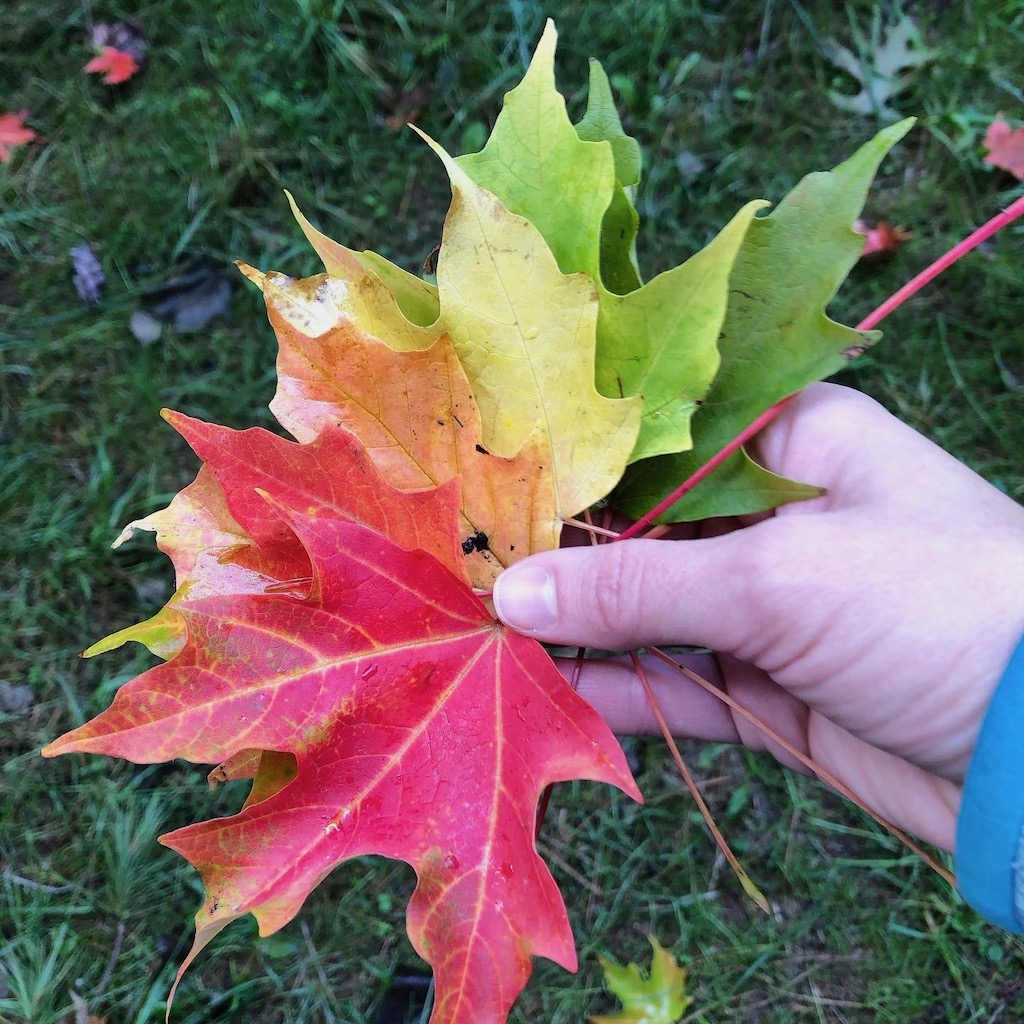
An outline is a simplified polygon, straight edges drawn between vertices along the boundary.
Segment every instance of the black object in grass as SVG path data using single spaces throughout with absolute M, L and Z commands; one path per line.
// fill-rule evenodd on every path
M 423 1019 L 431 992 L 432 978 L 430 973 L 420 969 L 398 966 L 382 996 L 373 1019 L 373 1024 L 415 1024 Z

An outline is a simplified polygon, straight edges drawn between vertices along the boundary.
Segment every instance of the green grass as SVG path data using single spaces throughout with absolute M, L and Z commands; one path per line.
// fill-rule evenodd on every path
M 239 427 L 268 422 L 275 346 L 256 295 L 239 284 L 228 317 L 202 332 L 140 347 L 126 327 L 138 294 L 185 254 L 199 253 L 299 275 L 317 270 L 280 192 L 288 186 L 313 221 L 354 248 L 370 246 L 415 269 L 438 240 L 448 189 L 434 158 L 410 133 L 384 127 L 402 95 L 425 90 L 420 127 L 456 152 L 479 145 L 506 89 L 517 81 L 544 22 L 539 3 L 225 0 L 217 5 L 178 0 L 127 5 L 14 0 L 0 10 L 0 110 L 28 108 L 43 140 L 0 167 L 0 649 L 0 678 L 31 685 L 37 699 L 25 713 L 0 716 L 0 948 L 0 1021 L 52 1024 L 73 1019 L 72 992 L 110 1022 L 157 1022 L 201 895 L 195 874 L 154 838 L 191 820 L 232 812 L 243 798 L 235 786 L 208 793 L 203 771 L 183 764 L 149 767 L 75 756 L 42 762 L 38 746 L 106 707 L 118 685 L 146 663 L 129 650 L 84 663 L 75 654 L 95 639 L 158 608 L 170 588 L 170 566 L 144 543 L 108 550 L 121 525 L 160 506 L 194 474 L 194 459 L 156 413 L 164 405 Z M 512 1020 L 570 1022 L 609 1009 L 595 955 L 645 960 L 650 931 L 691 966 L 695 1021 L 1011 1021 L 1024 1015 L 1022 945 L 983 924 L 911 856 L 819 786 L 755 757 L 717 747 L 689 749 L 722 826 L 777 912 L 767 919 L 740 896 L 657 744 L 645 742 L 644 809 L 593 785 L 561 786 L 542 839 L 569 904 L 582 964 L 578 977 L 541 963 Z M 588 56 L 599 56 L 620 90 L 627 125 L 645 147 L 640 260 L 649 274 L 701 247 L 747 198 L 778 199 L 805 172 L 835 164 L 875 131 L 874 121 L 833 110 L 826 91 L 850 85 L 822 56 L 823 37 L 853 45 L 852 23 L 867 26 L 873 5 L 817 2 L 575 2 L 558 5 L 560 83 L 580 111 Z M 921 124 L 884 164 L 867 215 L 911 227 L 916 238 L 890 260 L 858 267 L 833 309 L 851 323 L 1015 195 L 1012 181 L 981 164 L 979 142 L 992 115 L 1024 116 L 1024 7 L 981 3 L 913 6 L 924 40 L 941 52 L 897 102 Z M 845 375 L 1019 499 L 1023 497 L 1024 286 L 1020 228 L 1007 231 L 886 322 L 887 340 Z M 374 860 L 338 868 L 282 934 L 258 941 L 249 923 L 230 927 L 186 977 L 175 1004 L 175 1021 L 363 1021 L 395 963 L 413 961 L 401 921 L 414 878 L 406 867 Z M 115 90 L 85 76 L 87 21 L 137 15 L 151 47 L 147 71 Z M 109 283 L 99 308 L 82 308 L 70 284 L 67 248 L 86 239 L 96 243 Z M 680 171 L 684 151 L 703 161 L 698 175 Z

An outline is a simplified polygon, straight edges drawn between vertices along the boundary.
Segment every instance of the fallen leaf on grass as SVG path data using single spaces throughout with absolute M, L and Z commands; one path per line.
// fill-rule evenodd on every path
M 693 1002 L 693 997 L 686 995 L 686 970 L 680 967 L 670 952 L 662 947 L 653 936 L 648 936 L 654 953 L 649 974 L 635 963 L 619 966 L 602 957 L 600 961 L 604 972 L 606 986 L 623 1004 L 622 1010 L 614 1015 L 592 1016 L 588 1019 L 594 1024 L 676 1024 Z
M 105 280 L 102 268 L 90 243 L 83 243 L 68 250 L 73 270 L 73 283 L 80 299 L 87 305 L 95 305 L 100 301 Z
M 16 113 L 8 113 L 0 114 L 0 162 L 7 162 L 10 158 L 12 152 L 15 147 L 27 144 L 36 138 L 36 132 L 23 126 L 30 113 L 26 109 Z
M 829 61 L 852 76 L 861 86 L 859 93 L 848 95 L 832 90 L 827 94 L 833 104 L 843 110 L 863 115 L 874 115 L 885 120 L 895 120 L 900 116 L 890 105 L 897 95 L 907 88 L 916 69 L 936 58 L 935 52 L 921 46 L 919 34 L 912 20 L 905 16 L 884 30 L 876 14 L 869 39 L 858 33 L 858 51 L 856 55 L 830 38 L 824 41 L 825 54 Z
M 1006 121 L 998 119 L 991 122 L 982 145 L 988 153 L 984 159 L 985 163 L 1007 171 L 1020 180 L 1024 180 L 1024 128 L 1012 129 Z
M 874 227 L 870 227 L 863 221 L 858 219 L 854 223 L 854 230 L 865 236 L 864 248 L 861 253 L 861 258 L 874 256 L 892 252 L 901 247 L 903 243 L 913 237 L 911 233 L 898 226 L 893 226 L 883 220 Z
M 95 57 L 84 66 L 83 71 L 90 74 L 103 74 L 103 83 L 109 85 L 120 84 L 128 80 L 136 74 L 140 66 L 137 60 L 130 54 L 111 46 L 104 46 L 100 54 Z

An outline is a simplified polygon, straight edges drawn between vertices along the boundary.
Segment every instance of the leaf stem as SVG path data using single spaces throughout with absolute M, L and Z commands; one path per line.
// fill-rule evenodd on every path
M 597 526 L 592 523 L 584 522 L 571 517 L 562 520 L 563 524 L 575 527 L 588 532 L 592 535 L 598 535 L 613 539 L 619 539 L 620 534 L 616 531 Z
M 866 804 L 848 787 L 829 771 L 823 768 L 733 698 L 723 689 L 713 684 L 657 647 L 647 647 L 648 652 L 674 668 L 755 726 L 824 782 L 869 815 L 912 851 L 929 867 L 951 885 L 955 886 L 953 875 L 897 826 L 881 816 Z
M 744 890 L 765 913 L 771 914 L 770 904 L 750 878 L 732 851 L 718 827 L 681 754 L 640 661 L 636 649 L 629 652 L 633 668 L 644 690 L 646 698 L 686 785 L 694 799 L 720 850 L 727 860 Z
M 882 319 L 901 305 L 949 267 L 1011 222 L 1024 214 L 1024 195 L 1015 201 L 936 260 L 881 304 L 858 325 L 857 330 L 868 330 L 878 324 Z
M 667 510 L 711 473 L 723 462 L 776 417 L 781 410 L 794 396 L 790 395 L 777 403 L 761 414 L 732 440 L 681 484 L 675 490 L 619 535 L 617 540 L 625 540 L 635 536 L 652 524 L 657 517 Z
M 874 310 L 857 325 L 857 330 L 869 330 L 920 290 L 946 269 L 997 232 L 1024 214 L 1024 195 L 1012 203 L 926 268 Z M 659 516 L 670 508 L 776 417 L 795 396 L 790 394 L 766 410 L 665 498 L 619 535 L 620 541 L 637 536 Z

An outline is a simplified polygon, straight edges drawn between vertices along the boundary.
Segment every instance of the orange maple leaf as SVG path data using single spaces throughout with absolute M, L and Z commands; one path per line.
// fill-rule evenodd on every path
M 16 113 L 5 113 L 0 116 L 0 162 L 5 162 L 9 160 L 14 147 L 26 144 L 36 138 L 36 132 L 29 128 L 24 127 L 24 122 L 30 114 L 26 109 Z
M 987 152 L 983 162 L 1007 171 L 1020 180 L 1024 180 L 1024 128 L 1012 129 L 1006 121 L 998 119 L 991 122 L 982 145 Z
M 538 437 L 531 437 L 512 459 L 499 458 L 484 449 L 480 411 L 448 334 L 433 328 L 415 328 L 401 317 L 380 280 L 371 274 L 347 283 L 322 276 L 297 281 L 280 274 L 263 275 L 246 267 L 243 271 L 263 289 L 269 317 L 279 339 L 278 388 L 270 408 L 280 423 L 300 441 L 309 442 L 329 423 L 342 424 L 360 437 L 379 472 L 394 487 L 405 490 L 441 485 L 456 475 L 460 478 L 461 500 L 460 530 L 468 570 L 475 586 L 489 590 L 501 569 L 529 553 L 557 547 L 559 532 L 553 478 Z M 401 338 L 402 351 L 380 341 L 379 337 Z M 362 321 L 352 314 L 360 309 Z
M 122 83 L 134 76 L 139 69 L 139 64 L 133 56 L 112 46 L 104 46 L 99 55 L 88 62 L 83 69 L 84 72 L 94 74 L 104 74 L 103 80 L 104 84 L 113 85 Z

